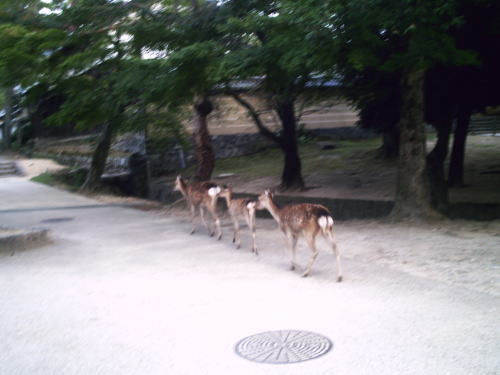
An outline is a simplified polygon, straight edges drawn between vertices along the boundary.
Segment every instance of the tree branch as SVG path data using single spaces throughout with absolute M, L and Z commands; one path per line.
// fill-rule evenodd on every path
M 231 93 L 232 97 L 242 106 L 247 109 L 248 114 L 250 115 L 258 129 L 261 134 L 270 139 L 274 142 L 281 147 L 283 147 L 283 140 L 269 129 L 264 124 L 258 113 L 254 107 L 250 103 L 244 99 L 237 93 Z

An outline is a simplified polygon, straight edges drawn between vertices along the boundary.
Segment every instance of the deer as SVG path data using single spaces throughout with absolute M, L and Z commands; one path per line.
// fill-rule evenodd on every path
M 258 201 L 256 199 L 248 198 L 241 198 L 235 199 L 232 197 L 233 191 L 231 186 L 224 186 L 220 194 L 221 197 L 225 198 L 230 216 L 233 223 L 233 243 L 236 243 L 236 248 L 239 249 L 241 244 L 239 230 L 240 219 L 244 218 L 248 226 L 252 233 L 252 252 L 258 255 L 256 244 L 256 234 L 255 223 L 256 211 L 259 207 Z
M 175 182 L 174 191 L 180 191 L 184 197 L 191 213 L 192 230 L 191 230 L 190 234 L 195 233 L 196 227 L 195 223 L 196 209 L 199 209 L 199 213 L 202 221 L 207 230 L 210 237 L 215 236 L 215 229 L 218 233 L 217 239 L 220 240 L 222 236 L 220 221 L 216 211 L 217 201 L 221 189 L 216 183 L 208 181 L 187 183 L 180 175 L 178 175 Z M 215 222 L 215 227 L 213 231 L 211 231 L 204 217 L 204 210 L 207 209 L 211 214 Z
M 320 232 L 330 245 L 336 257 L 337 269 L 337 281 L 341 282 L 343 278 L 340 261 L 340 253 L 335 240 L 333 229 L 334 221 L 328 209 L 322 205 L 316 204 L 304 203 L 287 205 L 282 207 L 278 206 L 275 200 L 274 195 L 270 190 L 267 190 L 258 197 L 260 205 L 263 209 L 267 209 L 278 224 L 285 237 L 291 252 L 291 271 L 297 267 L 296 258 L 296 246 L 299 236 L 304 236 L 312 253 L 311 257 L 306 269 L 301 276 L 307 278 L 319 253 L 316 247 L 315 242 L 317 236 Z

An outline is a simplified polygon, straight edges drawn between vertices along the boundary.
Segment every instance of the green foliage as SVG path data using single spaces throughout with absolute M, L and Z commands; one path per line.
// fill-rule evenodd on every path
M 357 69 L 369 67 L 376 67 L 380 70 L 387 70 L 392 71 L 411 68 L 422 68 L 426 69 L 437 64 L 469 64 L 477 62 L 474 53 L 458 48 L 450 32 L 454 27 L 458 27 L 462 21 L 462 16 L 458 10 L 458 1 L 452 0 L 431 0 L 427 1 L 405 0 L 351 0 L 340 5 L 335 1 L 330 2 L 337 11 L 336 28 L 344 30 L 337 35 L 342 39 L 347 63 Z
M 5 85 L 14 85 L 19 83 L 27 86 L 37 81 L 46 68 L 44 54 L 48 50 L 59 47 L 64 38 L 64 34 L 57 30 L 52 29 L 42 30 L 37 28 L 9 23 L 0 24 L 0 84 Z
M 229 44 L 219 69 L 219 76 L 225 81 L 263 77 L 259 90 L 268 95 L 278 95 L 284 98 L 294 99 L 300 94 L 305 94 L 304 89 L 315 75 L 322 74 L 325 80 L 334 74 L 330 56 L 334 56 L 339 47 L 327 25 L 321 22 L 320 13 L 323 8 L 322 2 L 314 1 L 297 2 L 293 1 L 251 1 L 243 3 L 239 1 L 227 1 L 229 16 L 227 22 L 220 27 L 233 43 Z

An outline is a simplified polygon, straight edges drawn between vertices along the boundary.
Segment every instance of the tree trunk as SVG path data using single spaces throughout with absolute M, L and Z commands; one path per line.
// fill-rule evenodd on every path
M 280 190 L 304 189 L 304 183 L 301 172 L 301 162 L 298 149 L 296 131 L 296 121 L 293 102 L 284 102 L 278 104 L 277 111 L 281 121 L 282 127 L 282 149 L 284 153 L 284 166 L 281 178 Z
M 114 129 L 113 122 L 108 122 L 105 126 L 93 155 L 89 172 L 88 172 L 86 180 L 81 188 L 83 190 L 93 191 L 97 189 L 101 184 L 101 177 L 105 170 L 106 162 L 109 152 L 111 144 Z
M 395 125 L 385 130 L 382 135 L 382 139 L 383 143 L 379 150 L 379 156 L 385 159 L 393 159 L 399 157 L 399 149 L 400 135 L 399 128 Z
M 197 170 L 195 176 L 195 180 L 200 181 L 210 180 L 215 164 L 215 160 L 207 125 L 207 116 L 212 112 L 213 108 L 211 102 L 207 97 L 203 96 L 195 99 L 194 108 L 195 113 L 194 124 L 194 134 L 196 151 L 197 165 Z
M 462 105 L 458 111 L 457 115 L 456 128 L 454 134 L 453 146 L 450 161 L 448 182 L 449 186 L 464 186 L 464 181 L 463 177 L 464 167 L 465 147 L 467 134 L 471 115 L 471 109 Z
M 5 150 L 11 149 L 11 135 L 12 123 L 13 101 L 13 97 L 14 95 L 12 87 L 8 87 L 5 91 L 5 111 L 2 136 L 3 138 L 3 146 Z
M 448 208 L 449 201 L 448 196 L 448 188 L 445 176 L 444 164 L 448 153 L 450 133 L 453 119 L 451 115 L 449 118 L 443 120 L 440 124 L 436 124 L 438 135 L 437 143 L 432 151 L 427 155 L 427 169 L 430 183 L 431 201 L 432 206 L 442 213 L 446 213 Z
M 426 219 L 438 217 L 437 211 L 432 210 L 428 177 L 426 170 L 426 144 L 425 127 L 423 119 L 423 92 L 424 70 L 411 70 L 402 75 L 402 108 L 400 122 L 400 150 L 397 188 L 395 206 L 390 215 L 395 219 Z
M 144 148 L 146 175 L 146 182 L 145 180 L 146 187 L 145 198 L 149 198 L 151 195 L 151 165 L 149 159 L 149 129 L 147 121 L 146 121 L 144 125 Z M 141 104 L 141 110 L 145 112 L 145 106 Z

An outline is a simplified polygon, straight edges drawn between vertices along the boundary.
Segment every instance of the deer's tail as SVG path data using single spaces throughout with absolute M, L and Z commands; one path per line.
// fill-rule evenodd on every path
M 320 216 L 318 219 L 318 224 L 321 229 L 322 233 L 326 235 L 332 233 L 333 231 L 334 219 L 330 216 Z
M 214 206 L 216 202 L 220 193 L 221 193 L 221 189 L 219 186 L 215 186 L 208 189 L 208 194 L 211 198 L 211 202 Z

